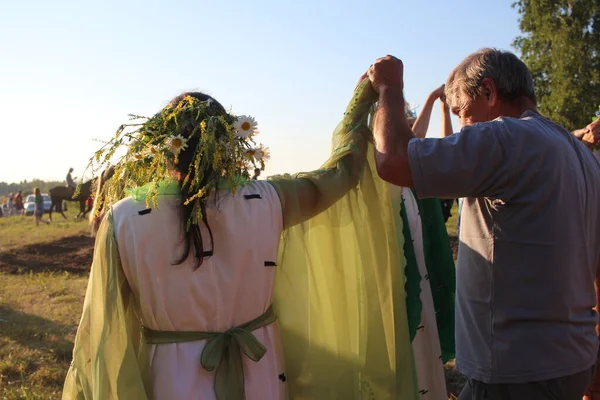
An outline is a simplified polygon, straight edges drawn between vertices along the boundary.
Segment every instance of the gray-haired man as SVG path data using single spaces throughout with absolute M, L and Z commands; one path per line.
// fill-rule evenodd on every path
M 595 284 L 600 253 L 600 165 L 589 150 L 566 129 L 539 115 L 530 71 L 514 54 L 486 48 L 470 55 L 453 70 L 446 85 L 446 98 L 462 125 L 461 132 L 442 139 L 415 139 L 403 113 L 397 113 L 403 103 L 403 63 L 390 55 L 378 60 L 367 72 L 374 88 L 379 94 L 379 106 L 374 128 L 378 172 L 383 179 L 400 186 L 414 186 L 420 197 L 465 198 L 462 215 L 457 273 L 456 332 L 457 352 L 456 367 L 470 379 L 459 399 L 547 399 L 580 400 L 592 378 L 598 351 Z

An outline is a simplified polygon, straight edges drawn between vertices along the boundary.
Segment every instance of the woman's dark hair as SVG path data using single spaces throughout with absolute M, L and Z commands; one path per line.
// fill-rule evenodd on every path
M 210 250 L 205 251 L 204 245 L 199 225 L 195 224 L 191 224 L 189 230 L 185 228 L 194 210 L 194 202 L 185 205 L 185 199 L 194 194 L 188 192 L 189 188 L 189 184 L 184 184 L 184 178 L 189 175 L 187 182 L 191 182 L 194 178 L 195 168 L 190 168 L 191 163 L 194 161 L 196 149 L 201 138 L 199 135 L 190 136 L 195 127 L 191 126 L 182 126 L 179 133 L 187 140 L 188 147 L 179 153 L 179 162 L 174 165 L 174 169 L 181 174 L 179 184 L 182 194 L 179 206 L 180 210 L 180 216 L 184 234 L 184 251 L 180 258 L 175 262 L 175 265 L 180 265 L 188 259 L 190 252 L 191 245 L 193 245 L 194 255 L 196 259 L 196 268 L 201 265 L 205 257 L 209 257 L 213 254 L 214 246 L 212 231 L 208 222 L 207 217 L 205 200 L 201 200 L 200 205 L 202 216 L 202 221 L 207 228 L 210 236 L 211 246 Z M 212 104 L 211 108 L 216 111 L 215 115 L 226 114 L 226 110 L 220 103 L 210 96 L 200 92 L 185 92 L 174 98 L 169 104 L 175 106 L 189 96 L 202 101 L 212 100 Z M 201 186 L 205 185 L 209 181 L 218 179 L 219 171 L 206 171 Z

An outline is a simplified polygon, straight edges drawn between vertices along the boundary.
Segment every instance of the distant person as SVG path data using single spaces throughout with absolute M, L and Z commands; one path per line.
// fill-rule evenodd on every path
M 47 221 L 42 218 L 44 213 L 44 202 L 39 188 L 35 188 L 34 191 L 35 198 L 34 203 L 35 203 L 34 212 L 36 226 L 39 226 L 39 222 L 42 222 L 49 225 L 49 221 Z
M 444 93 L 445 85 L 443 84 L 432 91 L 426 100 L 420 113 L 417 118 L 406 118 L 416 137 L 422 139 L 426 137 L 434 102 L 439 99 L 440 101 L 442 121 L 442 137 L 447 137 L 454 134 L 451 121 L 451 112 Z M 444 220 L 446 223 L 452 215 L 451 212 L 455 199 L 440 199 L 440 203 Z
M 74 191 L 77 185 L 72 176 L 72 174 L 74 170 L 73 168 L 70 168 L 68 173 L 66 177 L 67 186 L 73 189 L 73 191 Z
M 8 214 L 6 215 L 10 216 L 13 215 L 14 207 L 14 195 L 13 193 L 9 193 L 7 202 L 8 210 Z
M 22 191 L 20 190 L 15 194 L 13 202 L 17 214 L 22 214 L 23 212 L 24 207 L 22 195 Z
M 254 169 L 254 175 L 252 179 L 254 180 L 258 180 L 259 175 L 260 177 L 261 171 L 259 168 L 255 168 L 257 169 Z

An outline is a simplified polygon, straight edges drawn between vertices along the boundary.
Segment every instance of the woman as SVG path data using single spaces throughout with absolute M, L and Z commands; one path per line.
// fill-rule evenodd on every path
M 375 97 L 366 80 L 355 94 L 344 120 L 342 134 L 328 168 L 296 178 L 281 177 L 271 182 L 252 181 L 248 172 L 258 163 L 264 168 L 265 148 L 253 146 L 256 123 L 251 117 L 233 117 L 212 97 L 196 92 L 182 94 L 133 133 L 124 134 L 132 140 L 126 157 L 114 170 L 114 176 L 102 189 L 104 201 L 111 207 L 99 228 L 90 280 L 74 351 L 73 362 L 66 379 L 63 399 L 153 398 L 158 399 L 285 399 L 288 394 L 280 334 L 272 307 L 275 272 L 280 236 L 283 230 L 302 223 L 325 210 L 356 186 L 364 168 L 369 134 L 367 119 Z M 118 135 L 112 145 L 105 149 L 109 159 L 124 136 Z M 407 370 L 404 391 L 411 391 L 413 374 Z M 397 355 L 398 369 L 413 362 Z M 122 201 L 124 188 L 132 188 Z M 367 378 L 363 377 L 362 390 L 366 390 Z
M 454 303 L 455 281 L 453 257 L 445 225 L 446 219 L 440 199 L 419 199 L 411 188 L 396 188 L 395 193 L 396 206 L 401 217 L 404 240 L 404 254 L 407 260 L 406 273 L 407 310 L 419 388 L 422 400 L 441 400 L 448 399 L 443 364 L 454 357 Z M 442 103 L 442 120 L 443 136 L 452 135 L 452 129 L 449 112 L 444 102 L 444 84 L 430 93 L 418 118 L 408 105 L 404 111 L 416 137 L 421 139 L 426 136 L 434 102 L 439 98 Z
M 426 100 L 420 113 L 416 119 L 412 118 L 414 122 L 413 131 L 417 138 L 425 138 L 429 125 L 433 106 L 436 100 L 440 100 L 442 119 L 442 132 L 443 138 L 454 134 L 451 122 L 451 113 L 448 104 L 446 103 L 444 91 L 446 86 L 443 84 L 432 91 Z M 440 199 L 445 223 L 451 216 L 451 210 L 456 199 Z
M 42 222 L 49 225 L 49 221 L 44 220 L 43 217 L 45 211 L 44 210 L 44 202 L 39 188 L 35 188 L 34 191 L 34 214 L 36 226 L 40 227 L 39 226 L 39 223 Z

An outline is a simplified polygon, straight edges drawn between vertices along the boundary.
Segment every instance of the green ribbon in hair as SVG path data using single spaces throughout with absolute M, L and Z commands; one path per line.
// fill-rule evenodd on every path
M 271 324 L 277 319 L 271 305 L 263 314 L 253 320 L 223 332 L 177 331 L 158 331 L 143 327 L 143 333 L 146 343 L 153 344 L 168 344 L 208 340 L 201 354 L 200 364 L 205 370 L 210 371 L 216 370 L 215 375 L 214 388 L 217 400 L 243 400 L 245 392 L 244 385 L 244 377 L 242 361 L 242 352 L 254 362 L 258 362 L 266 352 L 266 348 L 254 335 L 252 331 Z

